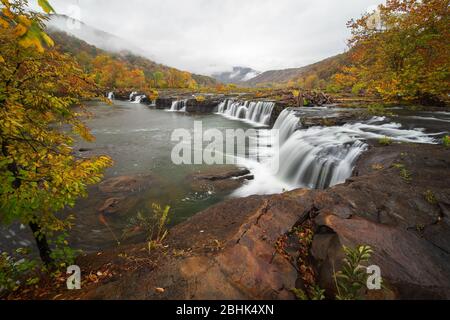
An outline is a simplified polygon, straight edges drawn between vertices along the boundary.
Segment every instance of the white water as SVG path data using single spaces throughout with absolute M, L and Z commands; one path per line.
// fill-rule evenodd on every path
M 187 99 L 183 99 L 185 100 L 176 100 L 172 102 L 171 107 L 168 111 L 174 111 L 185 112 L 186 110 Z
M 269 125 L 271 114 L 275 103 L 267 101 L 257 101 L 259 102 L 247 101 L 244 102 L 229 100 L 228 99 L 223 101 L 219 104 L 217 113 L 232 119 L 240 120 L 248 122 L 248 123 L 260 126 L 262 125 L 265 126 Z
M 113 100 L 115 98 L 114 94 L 115 93 L 111 91 L 111 92 L 108 93 L 107 97 L 109 100 Z
M 138 92 L 134 91 L 130 93 L 129 97 L 129 101 L 133 101 L 134 96 L 138 94 Z
M 137 95 L 135 96 L 134 97 L 134 101 L 130 102 L 133 103 L 141 103 L 142 99 L 146 97 L 145 95 Z
M 300 126 L 296 110 L 286 109 L 281 113 L 274 126 L 274 130 L 262 130 L 274 135 L 278 129 L 279 139 L 279 150 L 273 149 L 271 157 L 259 162 L 246 159 L 239 159 L 239 164 L 249 168 L 255 178 L 234 192 L 234 196 L 246 196 L 254 194 L 264 194 L 277 193 L 301 187 L 321 189 L 341 183 L 351 176 L 356 160 L 369 146 L 364 142 L 368 139 L 377 139 L 388 136 L 395 141 L 421 143 L 436 143 L 431 134 L 424 134 L 423 129 L 416 129 L 412 130 L 402 129 L 399 123 L 380 123 L 386 120 L 382 117 L 375 117 L 365 123 L 356 123 L 330 127 L 315 127 L 297 130 Z M 279 166 L 274 165 L 278 162 Z

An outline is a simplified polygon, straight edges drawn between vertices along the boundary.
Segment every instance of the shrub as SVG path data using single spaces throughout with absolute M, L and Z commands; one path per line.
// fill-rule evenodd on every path
M 387 146 L 392 144 L 392 139 L 386 136 L 381 138 L 378 141 L 380 145 Z
M 148 215 L 143 214 L 140 210 L 137 214 L 136 217 L 132 218 L 127 229 L 125 230 L 124 235 L 129 231 L 133 231 L 137 229 L 142 230 L 146 233 L 148 244 L 147 242 L 149 251 L 156 248 L 160 246 L 166 237 L 168 233 L 167 225 L 169 221 L 169 216 L 170 206 L 165 206 L 163 210 L 160 205 L 153 203 L 152 206 L 152 214 Z
M 22 285 L 36 285 L 39 281 L 39 277 L 37 276 L 38 266 L 36 261 L 27 259 L 28 251 L 22 248 L 18 248 L 15 253 L 20 257 L 20 259 L 14 258 L 4 251 L 0 255 L 0 294 L 15 291 Z
M 437 204 L 437 200 L 434 194 L 431 190 L 427 190 L 424 194 L 424 197 L 427 202 L 433 205 Z
M 341 271 L 339 271 L 334 275 L 336 284 L 337 292 L 336 299 L 341 300 L 352 300 L 361 299 L 363 296 L 363 291 L 366 286 L 368 275 L 366 271 L 366 267 L 362 264 L 369 260 L 373 251 L 369 246 L 360 246 L 354 249 L 343 246 L 343 249 L 345 254 L 344 263 Z

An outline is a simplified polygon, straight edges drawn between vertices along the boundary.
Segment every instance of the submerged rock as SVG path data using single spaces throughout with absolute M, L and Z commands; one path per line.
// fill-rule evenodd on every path
M 143 189 L 150 187 L 154 180 L 151 175 L 139 176 L 141 175 L 135 175 L 131 176 L 120 176 L 114 177 L 107 179 L 100 183 L 98 187 L 101 192 L 108 193 L 125 193 L 141 191 Z

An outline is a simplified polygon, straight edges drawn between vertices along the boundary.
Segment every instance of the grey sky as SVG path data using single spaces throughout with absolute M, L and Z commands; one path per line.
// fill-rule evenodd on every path
M 351 17 L 358 17 L 369 8 L 385 1 L 379 0 L 126 0 L 50 0 L 57 12 L 77 18 L 77 12 L 70 6 L 77 5 L 81 8 L 81 21 L 121 37 L 149 52 L 156 61 L 185 70 L 205 74 L 229 69 L 233 66 L 247 66 L 262 71 L 292 67 L 299 67 L 342 52 L 346 49 L 346 39 L 350 36 L 345 24 Z M 37 0 L 30 0 L 31 4 Z

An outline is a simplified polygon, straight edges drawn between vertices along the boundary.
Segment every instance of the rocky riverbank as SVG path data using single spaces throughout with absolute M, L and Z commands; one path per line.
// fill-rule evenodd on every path
M 366 298 L 408 299 L 421 298 L 450 298 L 450 219 L 450 172 L 450 150 L 440 145 L 394 144 L 389 146 L 375 145 L 359 159 L 352 177 L 343 184 L 324 190 L 299 189 L 276 195 L 230 199 L 207 209 L 171 229 L 164 247 L 149 252 L 146 244 L 121 247 L 110 251 L 81 257 L 78 261 L 85 276 L 82 290 L 75 292 L 62 291 L 57 298 L 106 299 L 132 298 L 142 299 L 294 299 L 292 288 L 303 288 L 306 269 L 313 282 L 325 289 L 327 298 L 334 298 L 333 270 L 339 270 L 343 255 L 342 246 L 370 245 L 375 251 L 369 263 L 380 266 L 386 290 L 367 292 Z M 301 254 L 300 239 L 293 236 L 298 228 L 308 228 L 314 233 L 307 251 L 309 255 L 307 268 L 299 268 L 298 262 Z

